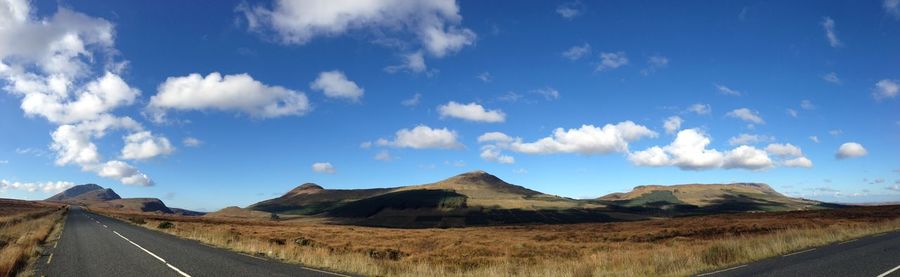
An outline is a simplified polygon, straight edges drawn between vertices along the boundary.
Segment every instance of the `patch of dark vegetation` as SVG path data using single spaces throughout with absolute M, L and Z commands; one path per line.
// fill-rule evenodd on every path
M 389 193 L 355 201 L 346 204 L 327 212 L 329 215 L 339 217 L 369 217 L 378 213 L 385 209 L 395 209 L 399 210 L 428 208 L 433 209 L 457 209 L 466 208 L 466 196 L 450 190 L 410 190 Z
M 157 227 L 159 229 L 167 229 L 172 228 L 175 226 L 174 223 L 167 221 L 162 221 L 164 222 L 160 222 Z

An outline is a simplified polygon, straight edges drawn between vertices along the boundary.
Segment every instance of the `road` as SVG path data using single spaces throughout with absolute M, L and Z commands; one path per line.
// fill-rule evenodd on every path
M 801 250 L 783 255 L 700 275 L 699 276 L 841 276 L 854 276 L 877 277 L 893 276 L 900 277 L 900 231 L 878 234 L 815 248 Z
M 150 230 L 110 218 L 87 212 L 77 207 L 71 207 L 60 238 L 38 262 L 36 276 L 172 276 L 180 277 L 196 276 L 347 276 L 340 274 L 327 272 L 228 251 L 208 246 L 197 242 Z

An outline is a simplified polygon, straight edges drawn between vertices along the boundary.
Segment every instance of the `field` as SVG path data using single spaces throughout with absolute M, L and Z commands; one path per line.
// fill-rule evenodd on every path
M 208 244 L 254 255 L 266 256 L 319 268 L 365 275 L 394 276 L 683 276 L 790 252 L 805 248 L 833 243 L 861 236 L 900 229 L 900 206 L 872 206 L 810 211 L 730 214 L 650 220 L 636 222 L 501 226 L 439 229 L 395 229 L 322 224 L 308 221 L 237 220 L 233 219 L 116 213 L 109 211 L 98 211 L 145 227 L 204 242 Z
M 28 265 L 38 256 L 41 242 L 45 241 L 54 230 L 58 230 L 65 211 L 64 206 L 34 202 L 4 199 L 0 199 L 0 276 L 14 276 L 27 271 Z

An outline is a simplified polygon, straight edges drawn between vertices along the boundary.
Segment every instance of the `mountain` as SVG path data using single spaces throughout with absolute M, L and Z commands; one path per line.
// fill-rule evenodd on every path
M 46 201 L 57 202 L 75 205 L 81 205 L 89 208 L 102 209 L 111 209 L 123 212 L 148 212 L 170 214 L 176 213 L 157 198 L 122 198 L 111 189 L 102 187 L 94 183 L 75 186 L 46 199 Z M 200 213 L 177 209 L 181 215 L 203 215 Z
M 280 197 L 264 201 L 248 206 L 248 209 L 258 211 L 282 213 L 306 215 L 317 214 L 335 208 L 348 202 L 366 198 L 390 192 L 394 189 L 375 188 L 377 189 L 353 189 L 349 190 L 337 189 L 326 189 L 314 183 L 306 183 L 291 190 Z
M 625 193 L 614 193 L 598 198 L 598 200 L 614 206 L 690 210 L 728 212 L 755 211 L 775 211 L 825 208 L 832 204 L 805 199 L 788 197 L 779 193 L 766 184 L 758 183 L 733 183 L 729 184 L 689 184 L 665 186 L 661 185 L 636 186 L 632 191 Z
M 119 199 L 122 198 L 111 189 L 107 189 L 95 184 L 84 184 L 75 186 L 46 199 L 46 201 L 66 202 L 77 203 L 86 202 L 84 203 L 105 201 Z

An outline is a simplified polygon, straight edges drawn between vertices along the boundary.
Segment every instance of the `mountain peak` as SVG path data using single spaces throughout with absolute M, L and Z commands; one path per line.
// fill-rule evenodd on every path
M 304 194 L 313 194 L 325 190 L 323 187 L 318 185 L 314 183 L 305 183 L 291 190 L 287 193 L 286 192 L 285 196 L 290 196 Z
M 104 200 L 117 199 L 120 197 L 116 194 L 110 189 L 106 189 L 96 184 L 84 184 L 82 185 L 78 185 L 70 188 L 51 197 L 45 200 L 52 201 L 63 201 L 76 198 L 83 195 L 94 192 Z

